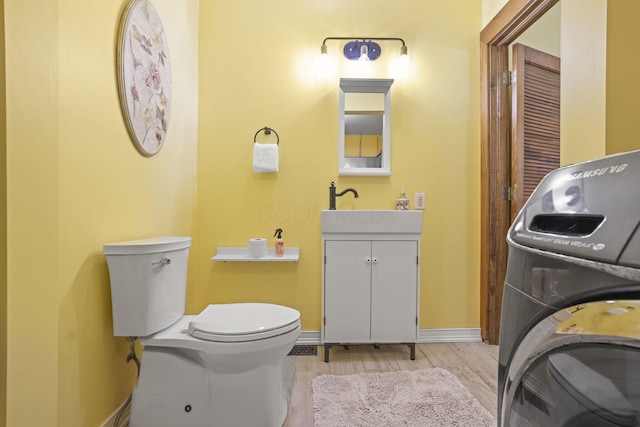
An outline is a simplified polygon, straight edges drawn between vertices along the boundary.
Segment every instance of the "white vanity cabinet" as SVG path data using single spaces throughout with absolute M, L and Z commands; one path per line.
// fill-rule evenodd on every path
M 329 361 L 329 351 L 334 345 L 367 343 L 376 344 L 402 343 L 410 346 L 411 360 L 415 359 L 415 344 L 418 335 L 419 291 L 419 247 L 422 213 L 420 212 L 419 230 L 410 229 L 400 232 L 392 227 L 390 233 L 385 231 L 384 224 L 379 224 L 375 232 L 328 232 L 323 226 L 323 304 L 322 337 L 325 350 L 325 361 Z M 409 212 L 397 212 L 401 215 Z

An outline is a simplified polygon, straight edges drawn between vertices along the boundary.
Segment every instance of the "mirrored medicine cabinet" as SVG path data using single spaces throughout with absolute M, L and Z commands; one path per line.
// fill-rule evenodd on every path
M 340 81 L 339 102 L 339 145 L 338 174 L 343 175 L 391 175 L 390 160 L 390 88 L 394 79 L 369 79 L 343 78 Z

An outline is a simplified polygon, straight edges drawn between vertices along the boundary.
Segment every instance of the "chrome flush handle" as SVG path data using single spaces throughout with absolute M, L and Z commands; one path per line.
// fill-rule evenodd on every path
M 162 257 L 159 262 L 153 262 L 152 265 L 162 265 L 160 266 L 168 265 L 172 262 L 171 261 L 170 259 L 166 257 Z

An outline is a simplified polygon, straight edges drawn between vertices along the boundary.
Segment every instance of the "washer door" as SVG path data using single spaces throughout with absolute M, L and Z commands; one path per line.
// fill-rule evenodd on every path
M 560 426 L 564 427 L 617 426 L 640 426 L 640 301 L 601 301 L 582 304 L 560 310 L 542 321 L 531 330 L 520 344 L 509 367 L 502 402 L 501 426 Z

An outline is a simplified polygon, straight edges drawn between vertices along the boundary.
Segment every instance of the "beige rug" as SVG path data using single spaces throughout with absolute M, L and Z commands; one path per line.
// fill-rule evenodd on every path
M 359 374 L 338 376 L 332 375 L 324 375 L 314 378 L 312 382 L 315 427 L 425 427 L 434 426 L 479 427 L 496 425 L 495 419 L 449 371 L 439 368 L 433 368 L 424 370 Z

